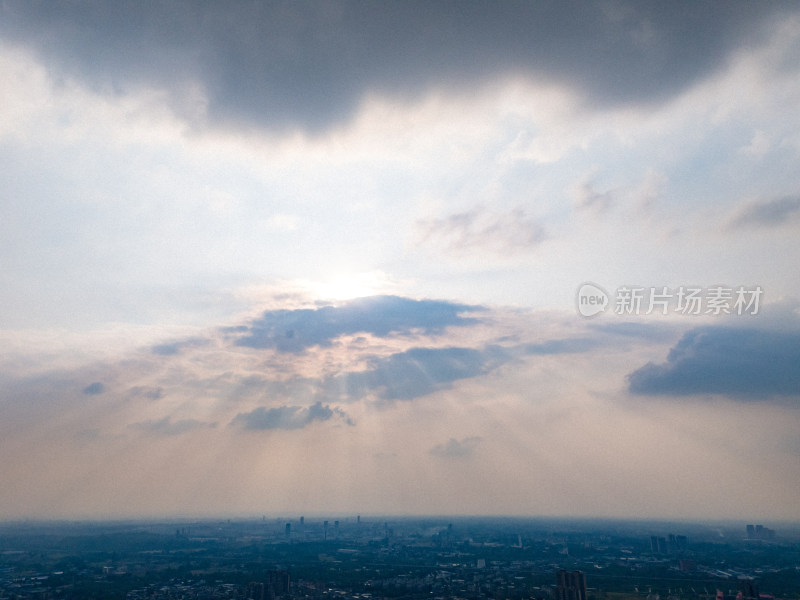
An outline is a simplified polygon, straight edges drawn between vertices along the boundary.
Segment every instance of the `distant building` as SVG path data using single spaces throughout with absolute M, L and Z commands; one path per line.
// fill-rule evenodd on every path
M 568 572 L 562 569 L 557 574 L 556 600 L 586 600 L 587 596 L 585 576 L 583 572 L 579 571 Z
M 651 551 L 656 554 L 667 554 L 668 552 L 667 542 L 666 538 L 657 536 L 651 536 L 650 541 Z
M 271 596 L 279 596 L 288 593 L 290 588 L 290 576 L 288 571 L 284 570 L 272 570 L 267 572 L 267 584 L 270 590 Z
M 750 579 L 746 579 L 739 582 L 739 592 L 737 595 L 737 600 L 759 600 L 759 592 L 754 580 Z
M 764 540 L 773 539 L 775 536 L 775 531 L 760 524 L 755 525 L 749 524 L 746 526 L 747 538 L 753 540 Z
M 265 595 L 265 584 L 262 582 L 249 582 L 247 590 L 247 596 L 248 600 L 266 600 Z

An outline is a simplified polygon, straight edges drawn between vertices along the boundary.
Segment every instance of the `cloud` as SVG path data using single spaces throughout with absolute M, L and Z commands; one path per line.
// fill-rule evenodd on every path
M 634 394 L 653 395 L 667 395 L 720 394 L 739 399 L 761 399 L 777 396 L 800 395 L 800 334 L 795 333 L 714 327 L 704 327 L 690 331 L 670 350 L 666 363 L 658 364 L 649 363 L 628 375 L 629 388 Z
M 288 430 L 301 429 L 316 421 L 327 421 L 335 417 L 339 418 L 349 425 L 354 424 L 344 411 L 336 407 L 332 408 L 328 405 L 322 405 L 320 401 L 308 407 L 285 405 L 273 408 L 259 407 L 249 412 L 236 414 L 231 424 L 239 425 L 245 429 L 252 430 L 268 430 L 277 429 Z
M 761 157 L 769 151 L 771 145 L 770 140 L 766 133 L 761 130 L 756 130 L 750 143 L 746 146 L 742 147 L 739 151 L 743 154 L 757 157 Z
M 168 90 L 175 111 L 194 124 L 252 125 L 281 130 L 300 127 L 317 132 L 351 116 L 367 93 L 416 98 L 433 87 L 472 92 L 475 87 L 508 76 L 525 76 L 562 84 L 577 90 L 592 105 L 651 103 L 673 97 L 727 63 L 727 58 L 737 47 L 757 42 L 765 22 L 792 9 L 792 4 L 739 2 L 677 6 L 629 1 L 581 3 L 579 11 L 570 3 L 504 3 L 492 6 L 421 2 L 367 3 L 348 1 L 329 3 L 238 3 L 231 5 L 199 2 L 134 4 L 72 3 L 57 6 L 14 0 L 1 4 L 0 33 L 13 43 L 26 45 L 67 76 L 84 80 L 93 88 L 122 94 L 132 88 Z
M 757 228 L 761 227 L 774 228 L 800 215 L 800 196 L 786 196 L 779 198 L 754 202 L 742 207 L 729 223 L 729 229 Z
M 442 245 L 446 250 L 457 253 L 470 250 L 490 251 L 499 254 L 517 253 L 527 251 L 541 243 L 547 237 L 543 226 L 526 215 L 524 210 L 517 208 L 505 213 L 491 213 L 482 208 L 454 214 L 444 218 L 417 221 L 419 243 L 436 243 Z
M 268 311 L 249 325 L 228 329 L 229 333 L 244 333 L 234 342 L 240 346 L 275 349 L 281 352 L 301 353 L 311 346 L 326 346 L 339 336 L 360 333 L 367 333 L 380 337 L 386 337 L 393 334 L 409 334 L 419 329 L 428 334 L 439 333 L 449 326 L 463 326 L 477 323 L 477 319 L 464 317 L 460 313 L 484 310 L 480 307 L 433 300 L 416 300 L 394 296 L 375 296 L 352 300 L 339 306 L 326 306 L 315 309 L 282 310 Z
M 613 335 L 652 341 L 659 341 L 667 339 L 675 334 L 672 327 L 664 324 L 648 322 L 620 322 L 618 323 L 591 323 L 587 326 L 592 330 L 597 331 L 604 335 Z
M 529 344 L 524 346 L 524 353 L 530 355 L 540 355 L 563 354 L 581 353 L 590 351 L 598 346 L 598 341 L 586 338 L 575 338 L 573 339 L 567 339 L 549 340 L 541 343 Z
M 366 371 L 346 374 L 338 378 L 350 398 L 359 398 L 372 392 L 384 400 L 411 400 L 442 389 L 447 389 L 455 381 L 478 376 L 487 372 L 509 359 L 509 355 L 500 347 L 490 347 L 484 350 L 458 347 L 440 348 L 426 348 L 418 347 L 383 358 L 374 358 L 369 361 L 370 368 Z
M 437 445 L 430 449 L 429 453 L 432 455 L 445 458 L 464 458 L 472 455 L 480 442 L 482 441 L 481 437 L 473 436 L 466 437 L 459 441 L 451 437 L 447 442 Z
M 160 344 L 152 347 L 151 350 L 153 354 L 166 356 L 178 354 L 180 348 L 180 344 L 176 343 L 171 343 L 167 344 Z
M 583 211 L 590 210 L 600 214 L 608 212 L 613 206 L 616 200 L 615 193 L 611 190 L 600 192 L 596 190 L 595 183 L 592 176 L 588 176 L 575 186 L 574 191 L 576 208 Z
M 294 215 L 286 214 L 275 214 L 264 221 L 265 227 L 271 230 L 278 231 L 295 231 L 298 227 L 300 220 L 300 218 Z
M 103 383 L 99 382 L 93 382 L 83 389 L 83 393 L 89 395 L 96 395 L 104 393 L 105 387 Z
M 643 179 L 634 191 L 637 205 L 640 210 L 646 213 L 651 213 L 657 206 L 664 194 L 665 188 L 668 182 L 668 177 L 662 172 L 658 171 L 651 167 L 647 171 Z
M 153 354 L 165 356 L 175 355 L 181 352 L 184 348 L 191 347 L 196 347 L 208 344 L 208 340 L 197 338 L 188 339 L 155 345 L 151 347 L 151 351 Z
M 138 397 L 150 400 L 158 400 L 164 397 L 164 392 L 161 387 L 145 386 L 133 386 L 128 392 L 131 397 Z
M 172 422 L 169 416 L 159 420 L 148 420 L 130 424 L 128 428 L 139 430 L 154 435 L 161 435 L 168 436 L 177 435 L 198 429 L 212 427 L 216 427 L 216 423 L 206 423 L 193 419 L 185 419 Z

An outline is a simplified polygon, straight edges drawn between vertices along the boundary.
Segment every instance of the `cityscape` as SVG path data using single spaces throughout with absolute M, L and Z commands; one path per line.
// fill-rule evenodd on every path
M 0 0 L 0 600 L 800 600 L 800 2 L 730 0 Z
M 784 600 L 800 598 L 800 527 L 783 524 L 779 530 L 756 524 L 719 524 L 506 518 L 362 517 L 358 515 L 326 519 L 313 517 L 206 520 L 99 522 L 21 522 L 0 524 L 0 600 L 110 599 L 129 600 L 223 599 L 364 600 L 404 599 L 423 600 Z

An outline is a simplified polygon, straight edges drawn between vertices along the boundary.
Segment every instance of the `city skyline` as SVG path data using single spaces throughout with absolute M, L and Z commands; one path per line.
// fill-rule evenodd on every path
M 800 520 L 800 278 L 796 275 L 800 251 L 800 7 L 791 3 L 519 2 L 484 3 L 36 3 L 0 2 L 0 304 L 0 480 L 0 520 L 285 514 L 426 514 L 742 520 L 750 524 Z

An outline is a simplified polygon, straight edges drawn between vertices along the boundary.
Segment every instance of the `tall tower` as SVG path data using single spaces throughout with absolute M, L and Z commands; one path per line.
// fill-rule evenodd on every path
M 557 600 L 586 600 L 587 598 L 585 575 L 580 571 L 568 572 L 562 569 L 557 574 Z

